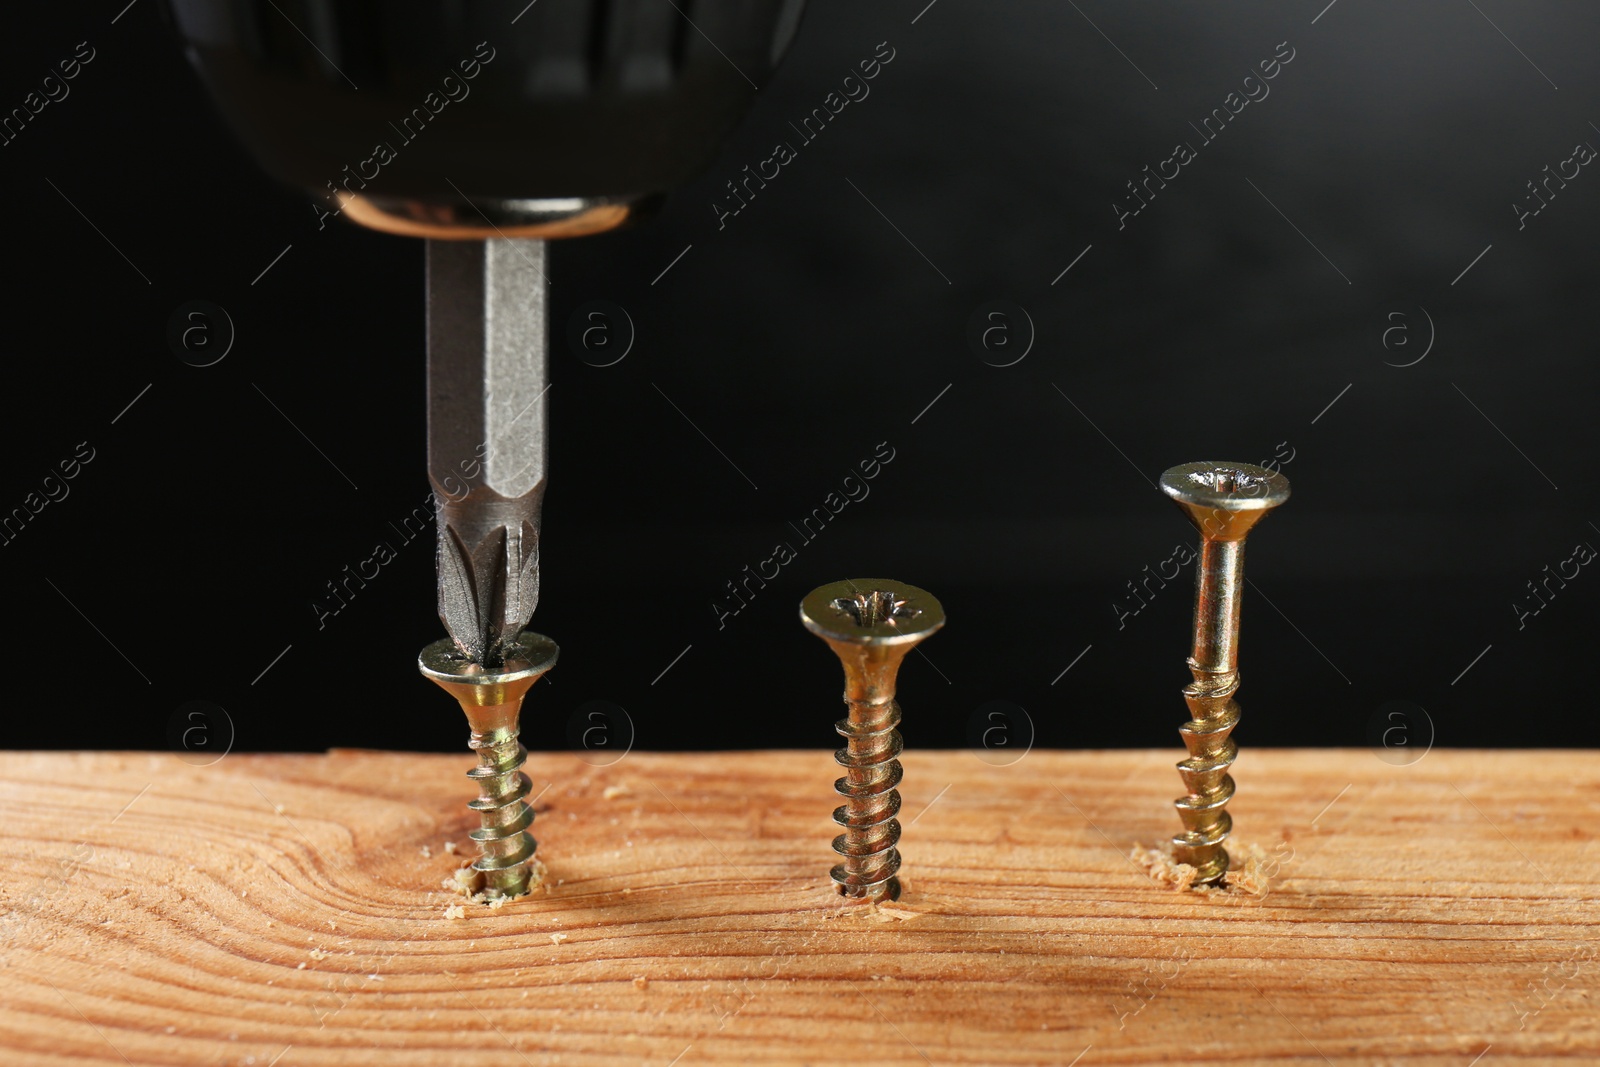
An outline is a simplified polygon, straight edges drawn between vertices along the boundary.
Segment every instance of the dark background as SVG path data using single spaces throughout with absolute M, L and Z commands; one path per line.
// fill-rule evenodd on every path
M 1399 721 L 1420 746 L 1594 746 L 1592 626 L 1600 579 L 1583 570 L 1520 627 L 1514 603 L 1585 541 L 1597 544 L 1592 295 L 1600 182 L 1587 168 L 1521 230 L 1512 204 L 1581 142 L 1600 145 L 1593 52 L 1600 12 L 1558 2 L 1121 4 L 899 0 L 871 5 L 813 0 L 792 53 L 714 167 L 643 228 L 552 247 L 551 462 L 538 628 L 562 643 L 562 664 L 530 697 L 523 731 L 530 748 L 564 747 L 596 699 L 627 709 L 640 749 L 831 746 L 840 685 L 837 662 L 795 617 L 803 593 L 838 577 L 889 575 L 935 592 L 951 620 L 901 676 L 909 745 L 959 746 L 1002 700 L 1014 741 L 1049 746 L 1179 746 L 1193 568 L 1120 623 L 1114 601 L 1194 534 L 1151 483 L 1165 467 L 1195 459 L 1282 460 L 1295 498 L 1252 537 L 1243 644 L 1242 745 L 1366 745 Z M 98 55 L 0 156 L 8 212 L 3 510 L 10 511 L 85 440 L 95 458 L 0 554 L 11 654 L 2 740 L 8 747 L 166 748 L 194 700 L 238 750 L 362 747 L 462 750 L 462 715 L 415 671 L 417 649 L 436 638 L 431 542 L 414 541 L 320 631 L 311 602 L 425 499 L 422 244 L 337 224 L 319 232 L 307 198 L 265 178 L 222 126 L 152 0 L 37 7 L 1 41 L 0 105 L 9 110 L 85 38 Z M 748 207 L 719 230 L 711 201 L 885 40 L 896 58 Z M 1112 205 L 1180 140 L 1286 40 L 1295 58 L 1197 159 L 1120 231 Z M 169 317 L 194 298 L 224 306 L 238 333 L 229 356 L 207 369 L 180 363 L 165 341 Z M 564 342 L 572 310 L 597 298 L 625 307 L 638 339 L 617 366 L 587 366 Z M 1021 363 L 989 366 L 966 341 L 973 312 L 997 299 L 1025 307 L 1037 339 Z M 896 458 L 814 543 L 801 547 L 789 529 L 884 440 Z M 786 539 L 799 557 L 720 630 L 712 601 Z

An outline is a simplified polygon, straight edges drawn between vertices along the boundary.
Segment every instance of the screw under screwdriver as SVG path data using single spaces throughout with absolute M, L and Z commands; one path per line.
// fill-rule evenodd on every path
M 1160 478 L 1161 489 L 1177 503 L 1202 536 L 1197 569 L 1192 652 L 1187 662 L 1195 678 L 1183 691 L 1193 721 L 1179 727 L 1190 756 L 1177 765 L 1189 795 L 1174 802 L 1186 830 L 1172 839 L 1175 860 L 1196 867 L 1195 884 L 1220 884 L 1228 871 L 1229 857 L 1223 845 L 1231 830 L 1231 818 L 1224 808 L 1236 790 L 1228 771 L 1238 750 L 1230 735 L 1241 715 L 1233 696 L 1238 687 L 1237 650 L 1244 575 L 1244 542 L 1253 526 L 1290 496 L 1289 482 L 1282 474 L 1249 464 L 1197 462 L 1170 468 Z
M 469 746 L 479 754 L 480 764 L 467 774 L 480 786 L 480 796 L 467 805 L 480 814 L 481 827 L 468 835 L 480 845 L 481 855 L 471 866 L 484 877 L 483 893 L 490 899 L 517 897 L 530 891 L 536 841 L 528 832 L 535 815 L 524 799 L 530 790 L 530 780 L 519 771 L 528 754 L 519 741 L 521 701 L 534 683 L 556 663 L 557 644 L 543 635 L 522 631 L 506 651 L 503 666 L 490 669 L 469 660 L 448 637 L 428 645 L 418 658 L 421 672 L 457 699 L 468 719 L 471 731 Z
M 802 623 L 831 647 L 845 668 L 847 716 L 834 727 L 847 743 L 834 757 L 846 774 L 835 782 L 835 790 L 847 800 L 832 815 L 843 831 L 832 843 L 841 860 L 830 873 L 841 895 L 877 902 L 897 899 L 901 889 L 896 875 L 901 862 L 897 846 L 901 830 L 899 823 L 902 739 L 898 729 L 902 714 L 894 695 L 897 673 L 906 653 L 945 624 L 943 609 L 931 593 L 886 579 L 855 579 L 824 585 L 805 597 L 799 609 Z

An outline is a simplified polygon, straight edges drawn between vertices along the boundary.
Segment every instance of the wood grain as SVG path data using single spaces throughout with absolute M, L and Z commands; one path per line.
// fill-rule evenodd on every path
M 6 1064 L 333 1065 L 720 1063 L 1438 1064 L 1600 1062 L 1600 774 L 1594 753 L 1434 751 L 1412 767 L 1391 767 L 1365 751 L 1244 751 L 1236 767 L 1235 846 L 1257 845 L 1278 867 L 1265 896 L 1180 894 L 1156 885 L 1127 857 L 1133 843 L 1156 844 L 1175 827 L 1176 752 L 1032 752 L 1014 766 L 992 767 L 965 753 L 912 753 L 905 758 L 905 895 L 893 914 L 844 905 L 829 886 L 833 762 L 826 751 L 632 756 L 603 769 L 564 754 L 531 757 L 548 889 L 497 910 L 468 905 L 464 920 L 443 915 L 456 898 L 440 886 L 469 850 L 468 758 L 337 751 L 324 756 L 231 756 L 206 769 L 149 753 L 0 755 L 0 831 L 5 837 L 0 985 L 0 1060 Z

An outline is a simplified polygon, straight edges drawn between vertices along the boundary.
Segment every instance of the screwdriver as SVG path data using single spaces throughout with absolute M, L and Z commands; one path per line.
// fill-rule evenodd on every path
M 516 719 L 522 692 L 554 659 L 554 642 L 524 632 L 538 603 L 540 510 L 546 483 L 547 240 L 605 232 L 649 216 L 667 194 L 705 169 L 785 53 L 798 28 L 805 0 L 538 0 L 497 3 L 456 0 L 168 0 L 187 55 L 229 124 L 268 173 L 317 197 L 312 209 L 319 230 L 337 218 L 427 242 L 428 472 L 437 505 L 438 610 L 449 644 L 423 651 L 423 672 L 461 698 L 483 764 L 472 773 L 484 793 L 472 805 L 483 818 L 479 867 L 500 896 L 524 891 L 531 850 Z

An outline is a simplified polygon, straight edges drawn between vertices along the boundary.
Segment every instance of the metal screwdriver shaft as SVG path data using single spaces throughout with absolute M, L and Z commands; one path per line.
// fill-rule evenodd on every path
M 440 617 L 458 649 L 472 661 L 495 667 L 531 617 L 538 601 L 540 510 L 546 483 L 546 310 L 545 243 L 539 240 L 496 238 L 485 240 L 427 242 L 428 412 L 429 476 L 438 505 L 438 606 Z
M 834 583 L 816 589 L 802 601 L 800 612 L 804 626 L 827 642 L 842 662 L 847 680 L 844 695 L 849 714 L 835 726 L 847 743 L 834 757 L 846 774 L 835 782 L 835 790 L 847 800 L 832 816 L 843 831 L 832 843 L 842 862 L 832 868 L 831 876 L 843 896 L 877 901 L 898 899 L 900 797 L 897 787 L 902 779 L 900 709 L 895 699 L 896 677 L 903 658 L 914 646 L 944 625 L 945 617 L 939 601 L 921 589 L 885 579 L 857 579 Z
M 1230 859 L 1223 845 L 1231 830 L 1231 819 L 1225 809 L 1236 788 L 1228 771 L 1238 751 L 1230 736 L 1241 714 L 1233 695 L 1239 686 L 1237 651 L 1244 572 L 1244 541 L 1254 525 L 1289 497 L 1289 482 L 1282 474 L 1249 464 L 1197 462 L 1168 469 L 1159 480 L 1162 490 L 1177 503 L 1201 534 L 1197 571 L 1192 653 L 1187 661 L 1195 680 L 1183 690 L 1192 721 L 1179 727 L 1190 756 L 1177 765 L 1189 794 L 1175 802 L 1185 831 L 1172 839 L 1175 860 L 1197 868 L 1196 884 L 1218 884 L 1227 874 Z

